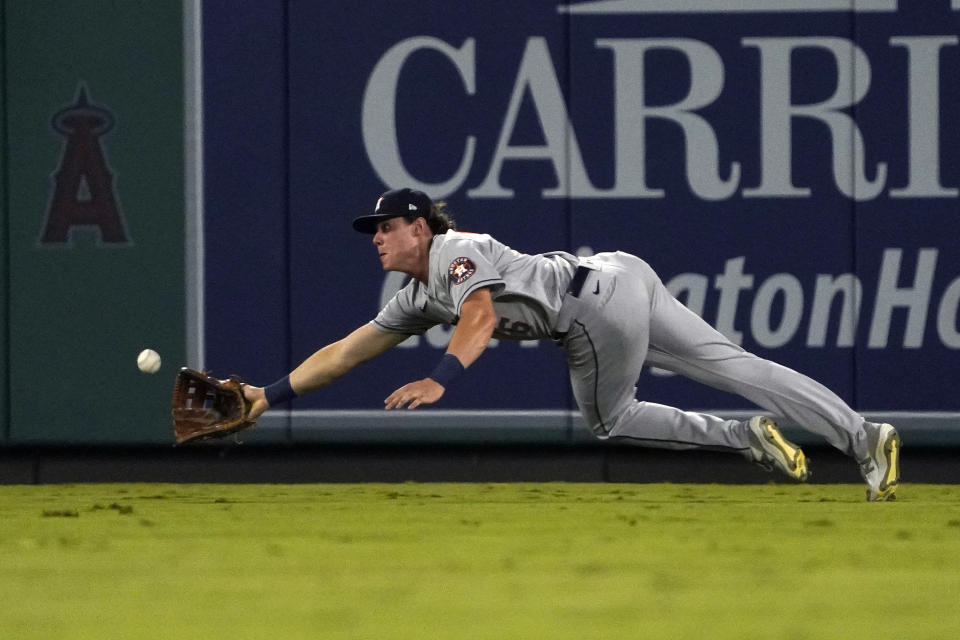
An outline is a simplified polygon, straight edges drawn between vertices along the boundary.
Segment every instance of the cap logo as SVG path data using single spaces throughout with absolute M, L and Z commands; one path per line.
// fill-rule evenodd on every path
M 375 209 L 375 213 L 377 211 L 379 211 L 384 199 L 383 197 L 382 197 L 378 199 Z
M 411 203 L 408 203 L 408 210 L 414 210 L 414 211 L 418 209 L 417 206 Z
M 476 266 L 468 257 L 458 257 L 451 262 L 448 268 L 448 274 L 453 285 L 457 285 L 461 284 L 471 277 L 476 271 Z

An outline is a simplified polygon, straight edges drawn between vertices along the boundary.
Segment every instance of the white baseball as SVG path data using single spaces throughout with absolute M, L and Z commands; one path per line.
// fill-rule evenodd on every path
M 161 357 L 157 352 L 151 349 L 145 349 L 137 356 L 137 365 L 140 370 L 145 373 L 152 374 L 158 371 L 161 366 Z

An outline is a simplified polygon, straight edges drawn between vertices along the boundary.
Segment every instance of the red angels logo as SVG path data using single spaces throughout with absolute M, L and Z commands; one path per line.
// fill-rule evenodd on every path
M 90 102 L 85 84 L 81 81 L 74 103 L 56 114 L 51 122 L 54 129 L 66 138 L 59 166 L 54 174 L 54 192 L 51 198 L 40 244 L 69 244 L 72 230 L 76 227 L 93 227 L 99 230 L 100 242 L 104 244 L 122 245 L 131 243 L 122 215 L 114 184 L 114 175 L 108 163 L 102 138 L 113 127 L 114 117 L 111 112 Z
M 469 258 L 463 257 L 458 257 L 451 262 L 448 268 L 448 274 L 452 283 L 458 285 L 470 278 L 476 272 L 476 266 Z

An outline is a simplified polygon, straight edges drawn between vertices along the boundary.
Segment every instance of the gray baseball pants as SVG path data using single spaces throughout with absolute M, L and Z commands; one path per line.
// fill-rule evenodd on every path
M 644 446 L 675 449 L 704 448 L 749 452 L 747 423 L 638 400 L 636 384 L 645 363 L 665 369 L 715 388 L 739 395 L 776 416 L 785 417 L 826 439 L 834 447 L 861 460 L 866 454 L 864 419 L 825 386 L 800 373 L 745 351 L 730 341 L 672 296 L 649 264 L 632 255 L 620 252 L 598 254 L 580 263 L 591 268 L 577 296 L 566 294 L 557 324 L 558 330 L 566 334 L 559 340 L 566 353 L 574 395 L 586 423 L 599 438 L 624 440 Z

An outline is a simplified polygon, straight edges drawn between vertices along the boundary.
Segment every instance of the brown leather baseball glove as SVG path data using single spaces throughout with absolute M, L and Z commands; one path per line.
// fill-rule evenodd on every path
M 233 376 L 225 380 L 216 379 L 202 372 L 182 367 L 176 377 L 172 400 L 172 412 L 174 432 L 178 444 L 200 439 L 219 438 L 254 426 L 256 420 L 249 419 L 250 403 L 244 398 L 241 387 L 243 383 L 239 377 Z

